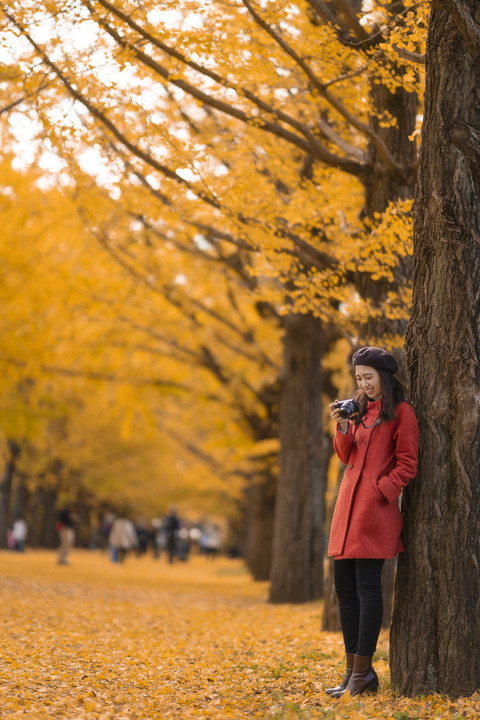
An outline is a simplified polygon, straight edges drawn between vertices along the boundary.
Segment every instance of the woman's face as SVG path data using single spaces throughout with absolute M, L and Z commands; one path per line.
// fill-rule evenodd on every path
M 381 380 L 379 372 L 375 369 L 369 366 L 357 365 L 355 368 L 355 375 L 357 382 L 359 388 L 365 392 L 370 399 L 374 399 L 380 397 L 382 393 L 381 384 Z

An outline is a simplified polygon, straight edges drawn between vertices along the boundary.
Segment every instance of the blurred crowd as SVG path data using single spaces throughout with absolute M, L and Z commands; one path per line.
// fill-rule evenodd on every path
M 93 532 L 90 545 L 91 549 L 108 552 L 110 560 L 115 563 L 123 564 L 129 555 L 140 557 L 150 553 L 156 560 L 163 557 L 170 563 L 187 561 L 192 553 L 203 555 L 213 560 L 220 552 L 225 542 L 225 534 L 219 524 L 209 521 L 193 522 L 180 516 L 173 505 L 165 516 L 154 518 L 149 521 L 141 519 L 134 522 L 131 518 L 111 513 L 106 514 L 100 524 Z M 68 565 L 70 552 L 75 544 L 75 529 L 80 520 L 72 506 L 66 505 L 58 511 L 55 526 L 58 540 L 57 563 L 63 565 Z M 8 548 L 23 553 L 27 542 L 28 530 L 26 521 L 19 517 L 8 531 Z
M 219 554 L 223 540 L 221 529 L 217 524 L 208 522 L 195 524 L 179 516 L 175 508 L 171 508 L 167 515 L 162 518 L 155 518 L 148 522 L 142 519 L 136 523 L 125 517 L 115 517 L 112 513 L 106 516 L 98 531 L 98 537 L 94 539 L 94 544 L 101 549 L 108 549 L 112 561 L 122 563 L 128 554 L 142 555 L 150 553 L 157 559 L 163 556 L 171 563 L 178 561 L 186 562 L 192 552 L 212 558 Z

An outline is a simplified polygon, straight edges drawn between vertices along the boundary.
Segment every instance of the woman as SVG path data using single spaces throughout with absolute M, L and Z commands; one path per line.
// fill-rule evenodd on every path
M 403 523 L 398 500 L 400 492 L 416 474 L 418 447 L 418 426 L 413 408 L 406 398 L 406 390 L 394 375 L 398 370 L 398 364 L 391 353 L 376 347 L 363 347 L 354 354 L 352 360 L 359 389 L 355 396 L 359 410 L 349 420 L 342 417 L 336 401 L 329 406 L 331 418 L 337 423 L 333 446 L 341 462 L 347 466 L 338 495 L 332 522 L 328 554 L 334 557 L 334 576 L 346 653 L 346 674 L 339 686 L 326 690 L 333 697 L 340 697 L 347 689 L 354 695 L 378 689 L 378 677 L 371 664 L 381 627 L 383 611 L 381 577 L 384 560 L 395 556 L 404 549 L 400 537 Z

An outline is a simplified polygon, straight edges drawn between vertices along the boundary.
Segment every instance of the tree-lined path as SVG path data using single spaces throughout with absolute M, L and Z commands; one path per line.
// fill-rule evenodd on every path
M 160 5 L 152 0 L 1 0 L 0 5 L 0 423 L 0 548 L 6 548 L 14 520 L 27 520 L 29 549 L 55 547 L 55 512 L 67 502 L 76 505 L 79 547 L 87 547 L 108 514 L 129 515 L 156 525 L 173 502 L 188 522 L 219 515 L 254 578 L 271 584 L 258 590 L 244 576 L 232 576 L 207 592 L 199 578 L 156 577 L 140 609 L 141 591 L 114 581 L 115 595 L 102 595 L 113 568 L 80 576 L 64 589 L 50 565 L 32 567 L 32 581 L 21 578 L 21 599 L 39 615 L 16 624 L 38 629 L 45 597 L 49 600 L 47 628 L 54 628 L 36 654 L 15 627 L 6 627 L 5 657 L 16 684 L 0 711 L 28 714 L 40 695 L 23 672 L 37 672 L 48 712 L 64 717 L 63 696 L 76 717 L 197 716 L 339 717 L 339 708 L 324 703 L 323 688 L 339 668 L 340 638 L 317 632 L 324 598 L 329 631 L 339 626 L 329 578 L 324 592 L 325 541 L 339 470 L 333 459 L 328 402 L 353 395 L 350 358 L 359 345 L 382 345 L 397 352 L 419 421 L 421 451 L 417 477 L 403 493 L 405 549 L 398 562 L 390 651 L 392 676 L 397 691 L 414 696 L 442 692 L 456 698 L 478 693 L 467 704 L 401 705 L 383 693 L 379 708 L 368 699 L 348 708 L 348 717 L 478 717 L 480 608 L 480 401 L 480 187 L 479 158 L 480 14 L 475 0 L 165 0 Z M 56 643 L 64 627 L 78 631 L 84 622 L 84 634 Z M 62 626 L 55 606 L 69 607 L 73 613 Z M 238 655 L 233 638 L 243 637 L 243 611 L 248 632 Z M 387 609 L 393 598 L 393 566 L 389 574 Z M 160 589 L 167 579 L 173 590 L 168 598 Z M 305 610 L 289 610 L 288 603 L 306 603 Z M 265 601 L 288 605 L 277 613 Z M 201 596 L 202 622 L 194 613 Z M 112 672 L 101 677 L 108 656 Z M 8 593 L 4 608 L 16 608 Z
M 342 644 L 340 634 L 320 632 L 321 602 L 312 602 L 300 606 L 267 604 L 267 583 L 253 583 L 240 561 L 193 558 L 192 563 L 169 566 L 161 560 L 130 558 L 124 566 L 112 565 L 104 555 L 76 550 L 71 567 L 58 567 L 51 552 L 30 552 L 22 556 L 2 553 L 0 624 L 2 636 L 0 699 L 0 718 L 52 718 L 122 720 L 173 718 L 277 718 L 398 719 L 479 717 L 480 694 L 453 702 L 436 695 L 413 700 L 395 698 L 388 681 L 388 637 L 383 633 L 379 647 L 377 664 L 382 678 L 381 692 L 376 696 L 331 701 L 323 691 L 339 673 L 342 662 Z

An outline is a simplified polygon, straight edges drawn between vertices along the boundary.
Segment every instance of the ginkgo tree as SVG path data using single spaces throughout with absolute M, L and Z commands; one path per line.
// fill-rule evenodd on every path
M 477 640 L 480 628 L 480 498 L 478 443 L 480 423 L 478 387 L 480 338 L 478 285 L 480 217 L 479 135 L 480 113 L 478 90 L 480 83 L 480 21 L 478 4 L 472 0 L 445 1 L 432 4 L 427 47 L 428 71 L 425 95 L 425 112 L 414 218 L 415 276 L 413 302 L 406 340 L 412 383 L 412 397 L 418 414 L 421 439 L 417 477 L 405 493 L 405 539 L 410 551 L 400 557 L 392 634 L 392 681 L 404 694 L 413 695 L 437 692 L 456 697 L 477 694 L 480 686 L 480 659 Z
M 159 253 L 140 262 L 110 246 L 109 252 L 88 233 L 83 207 L 73 204 L 67 193 L 37 188 L 38 172 L 14 173 L 5 159 L 2 217 L 5 230 L 3 260 L 3 332 L 8 339 L 1 357 L 4 378 L 2 430 L 23 450 L 18 466 L 18 478 L 26 479 L 37 500 L 52 506 L 59 495 L 75 492 L 71 478 L 98 501 L 120 505 L 129 497 L 135 509 L 167 506 L 167 500 L 182 500 L 182 507 L 197 513 L 204 507 L 230 517 L 246 483 L 250 486 L 252 455 L 256 473 L 273 472 L 270 458 L 276 439 L 277 394 L 269 390 L 278 374 L 279 339 L 276 324 L 265 322 L 249 295 L 240 294 L 225 270 L 213 286 L 207 272 L 186 256 Z M 117 212 L 111 198 L 90 192 L 88 206 L 106 214 L 108 205 L 110 231 L 117 239 L 132 232 L 131 218 Z M 190 274 L 198 284 L 199 298 L 186 298 L 182 288 Z M 263 565 L 269 548 L 265 543 L 253 543 Z M 165 285 L 162 294 L 151 289 L 151 273 Z M 198 462 L 185 461 L 187 453 Z M 232 312 L 239 316 L 232 324 Z
M 410 249 L 404 228 L 416 172 L 416 120 L 420 80 L 414 63 L 421 62 L 426 4 L 373 3 L 363 10 L 358 2 L 233 2 L 166 2 L 161 9 L 148 3 L 93 1 L 37 3 L 1 2 L 6 41 L 13 50 L 6 75 L 24 78 L 24 95 L 32 99 L 30 113 L 42 122 L 42 131 L 73 177 L 81 170 L 106 187 L 121 207 L 155 230 L 159 238 L 181 237 L 190 250 L 208 247 L 210 253 L 256 280 L 252 293 L 284 314 L 285 353 L 280 421 L 280 460 L 271 599 L 298 601 L 320 596 L 323 583 L 324 483 L 330 443 L 322 422 L 323 355 L 342 333 L 368 340 L 381 331 L 398 344 L 408 303 L 408 264 L 402 260 Z
M 202 428 L 191 402 L 182 403 L 182 396 L 194 397 L 197 402 L 217 403 L 219 417 L 228 415 L 228 392 L 218 392 L 218 383 L 208 382 L 206 370 L 195 375 L 195 351 L 201 360 L 201 351 L 180 338 L 186 312 L 169 313 L 167 305 L 160 306 L 152 301 L 150 288 L 140 301 L 138 283 L 92 240 L 86 254 L 84 228 L 67 197 L 55 191 L 42 191 L 34 186 L 39 173 L 14 173 L 9 166 L 9 158 L 5 161 L 2 212 L 5 241 L 2 256 L 2 330 L 6 339 L 2 348 L 2 428 L 8 439 L 23 448 L 18 473 L 27 477 L 32 490 L 35 478 L 53 475 L 47 467 L 62 467 L 62 474 L 80 474 L 88 487 L 104 500 L 117 484 L 117 499 L 128 482 L 140 487 L 143 477 L 150 475 L 150 491 L 145 483 L 143 493 L 159 495 L 159 505 L 165 506 L 168 498 L 191 495 L 191 507 L 202 494 L 227 498 L 235 485 L 210 476 L 203 489 L 193 476 L 183 487 L 168 480 L 176 475 L 174 457 L 167 440 L 174 431 L 194 446 L 199 433 L 206 434 L 208 423 Z M 139 456 L 137 471 L 127 470 L 125 456 Z M 231 442 L 237 432 L 236 446 L 241 447 L 242 432 L 231 429 L 227 434 Z M 154 329 L 155 319 L 162 313 L 162 331 Z M 125 459 L 112 467 L 111 453 Z M 159 434 L 157 429 L 167 423 L 170 434 Z M 163 346 L 174 344 L 177 355 Z M 242 354 L 250 364 L 256 356 Z M 203 365 L 214 361 L 206 353 Z M 150 458 L 149 471 L 140 468 Z M 255 413 L 252 401 L 248 406 L 252 418 Z M 235 427 L 235 414 L 226 426 Z M 217 429 L 215 443 L 223 432 Z M 109 439 L 102 447 L 99 438 Z M 169 392 L 175 398 L 168 404 Z M 206 332 L 216 333 L 210 325 Z M 263 364 L 270 358 L 264 353 Z

